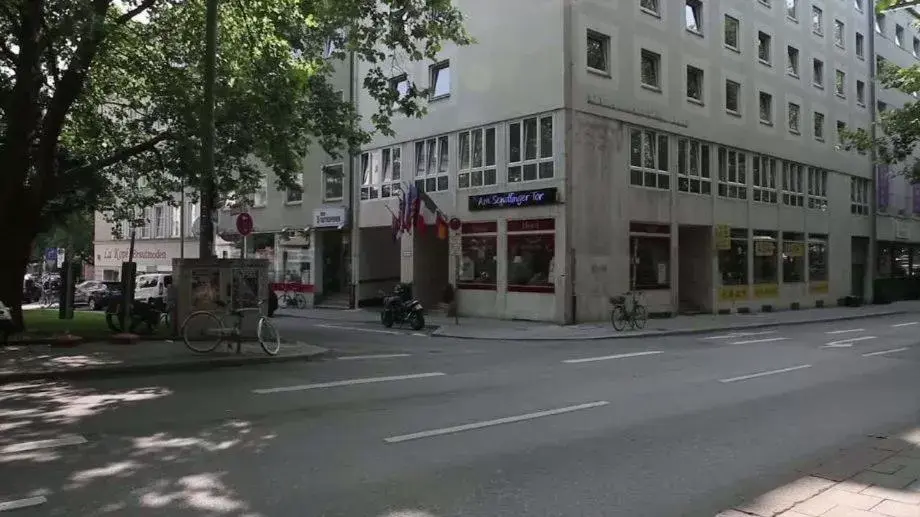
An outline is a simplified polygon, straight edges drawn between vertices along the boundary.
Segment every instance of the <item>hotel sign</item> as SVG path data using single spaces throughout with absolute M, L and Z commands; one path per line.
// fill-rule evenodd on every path
M 468 210 L 473 211 L 506 208 L 528 207 L 549 205 L 557 203 L 557 195 L 558 189 L 555 187 L 542 189 L 478 195 L 473 195 L 468 198 Z

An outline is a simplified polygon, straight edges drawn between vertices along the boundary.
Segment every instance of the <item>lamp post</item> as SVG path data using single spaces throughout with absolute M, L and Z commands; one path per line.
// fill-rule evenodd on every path
M 203 103 L 201 117 L 201 181 L 199 253 L 199 259 L 214 257 L 214 213 L 216 209 L 216 184 L 214 176 L 214 155 L 215 133 L 214 121 L 217 39 L 218 23 L 218 0 L 208 0 L 206 11 L 206 27 L 205 50 L 203 62 Z

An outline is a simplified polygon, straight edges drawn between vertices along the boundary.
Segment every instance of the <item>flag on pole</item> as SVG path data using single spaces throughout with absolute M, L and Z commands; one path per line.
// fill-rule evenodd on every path
M 403 230 L 407 232 L 411 232 L 414 221 L 413 212 L 418 190 L 415 185 L 410 185 L 405 203 L 405 213 L 403 219 Z
M 419 235 L 425 234 L 427 230 L 426 226 L 426 222 L 422 213 L 420 211 L 416 216 L 416 222 L 415 224 Z
M 439 211 L 436 215 L 436 221 L 437 237 L 442 240 L 444 240 L 448 238 L 449 231 L 448 224 L 443 215 Z

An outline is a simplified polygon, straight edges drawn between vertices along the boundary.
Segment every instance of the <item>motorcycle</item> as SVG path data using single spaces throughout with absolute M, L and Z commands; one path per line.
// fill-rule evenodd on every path
M 396 324 L 408 323 L 413 330 L 418 331 L 425 327 L 424 310 L 420 302 L 416 299 L 412 298 L 410 287 L 406 284 L 399 284 L 395 287 L 392 295 L 383 297 L 384 307 L 381 313 L 381 322 L 385 328 L 389 328 Z
M 111 331 L 116 333 L 123 332 L 129 332 L 141 334 L 153 334 L 161 322 L 168 324 L 168 318 L 162 318 L 168 312 L 163 304 L 133 300 L 130 325 L 124 325 L 121 307 L 122 302 L 118 300 L 108 304 L 106 312 L 106 322 Z

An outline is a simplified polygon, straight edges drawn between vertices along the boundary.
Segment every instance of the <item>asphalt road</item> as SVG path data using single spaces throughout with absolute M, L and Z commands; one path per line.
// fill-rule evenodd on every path
M 224 369 L 211 372 L 111 379 L 75 383 L 47 382 L 0 386 L 0 503 L 36 504 L 10 513 L 25 516 L 358 516 L 379 517 L 518 516 L 710 516 L 742 499 L 771 489 L 799 466 L 874 434 L 919 424 L 920 315 L 916 315 L 758 330 L 747 333 L 583 342 L 491 342 L 435 338 L 410 332 L 382 333 L 363 328 L 316 327 L 297 321 L 279 323 L 285 332 L 311 334 L 313 343 L 337 349 L 337 357 L 320 362 Z

